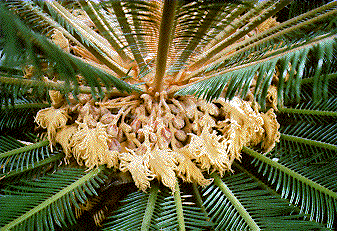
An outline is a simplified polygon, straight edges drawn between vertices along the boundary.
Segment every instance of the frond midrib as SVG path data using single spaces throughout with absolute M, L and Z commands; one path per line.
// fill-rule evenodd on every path
M 28 219 L 35 214 L 39 213 L 41 211 L 51 205 L 55 202 L 59 200 L 67 194 L 71 193 L 73 191 L 77 188 L 84 184 L 93 177 L 97 176 L 103 170 L 100 168 L 96 168 L 90 172 L 74 182 L 70 185 L 69 185 L 58 192 L 51 197 L 41 203 L 37 206 L 33 208 L 14 220 L 9 223 L 2 228 L 5 230 L 9 230 L 14 227 L 18 225 L 24 221 Z
M 44 140 L 36 143 L 25 146 L 15 149 L 5 152 L 0 154 L 0 158 L 8 157 L 9 156 L 14 155 L 25 152 L 42 147 L 46 146 L 50 143 L 49 142 L 48 140 Z
M 237 211 L 246 222 L 252 231 L 253 230 L 260 230 L 260 228 L 258 225 L 247 211 L 245 208 L 224 182 L 221 179 L 217 174 L 214 173 L 211 175 L 214 179 L 215 186 L 216 184 L 226 196 L 226 197 L 231 203 L 235 208 Z
M 253 157 L 254 157 L 263 162 L 274 168 L 278 169 L 286 174 L 315 189 L 337 200 L 337 193 L 336 193 L 325 187 L 304 176 L 277 162 L 272 160 L 269 158 L 249 148 L 245 147 L 244 146 L 243 151 Z
M 50 157 L 26 166 L 25 167 L 24 169 L 14 170 L 9 171 L 11 172 L 6 173 L 2 176 L 0 177 L 0 181 L 7 178 L 12 177 L 17 175 L 22 174 L 31 170 L 39 168 L 48 164 L 53 163 L 60 160 L 64 157 L 64 154 L 62 153 L 58 153 L 60 154 L 56 154 Z

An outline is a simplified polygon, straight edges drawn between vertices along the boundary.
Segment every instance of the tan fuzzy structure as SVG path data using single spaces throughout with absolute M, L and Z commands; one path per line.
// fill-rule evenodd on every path
M 192 136 L 191 141 L 188 147 L 189 152 L 193 153 L 197 162 L 200 163 L 200 168 L 203 170 L 210 170 L 214 171 L 215 170 L 219 171 L 220 175 L 223 175 L 226 171 L 231 170 L 231 165 L 230 161 L 231 157 L 227 149 L 228 145 L 223 139 L 223 136 L 218 136 L 215 131 L 210 132 L 211 129 L 208 127 L 204 127 L 200 136 L 191 133 L 190 135 Z
M 275 86 L 271 85 L 270 85 L 268 89 L 266 100 L 267 104 L 271 106 L 273 109 L 277 111 L 278 110 L 277 107 L 277 88 Z
M 39 111 L 38 112 L 35 118 L 35 122 L 40 126 L 47 129 L 48 139 L 51 143 L 55 144 L 55 137 L 57 129 L 59 129 L 65 126 L 69 117 L 65 108 L 56 109 L 52 107 L 50 108 L 46 108 Z
M 67 125 L 65 126 L 57 132 L 55 140 L 57 143 L 61 144 L 62 147 L 65 154 L 66 161 L 71 158 L 72 154 L 71 155 L 72 139 L 73 135 L 77 132 L 77 125 Z
M 174 157 L 170 152 L 170 150 L 166 149 L 162 150 L 157 147 L 155 147 L 151 152 L 148 163 L 151 171 L 155 174 L 158 179 L 167 187 L 168 187 L 173 191 L 174 191 L 176 183 L 176 175 L 174 171 L 176 168 L 176 164 L 174 158 Z
M 262 147 L 266 153 L 270 151 L 275 147 L 277 141 L 278 143 L 280 138 L 280 133 L 278 130 L 280 127 L 279 123 L 277 122 L 275 113 L 274 113 L 273 109 L 269 109 L 265 114 L 262 114 L 262 116 L 264 120 L 264 125 L 263 125 L 265 132 L 265 136 L 262 142 Z
M 63 33 L 56 29 L 53 32 L 52 37 L 51 35 L 52 39 L 52 40 L 56 45 L 60 46 L 61 49 L 68 53 L 70 52 L 70 47 L 68 39 L 62 34 Z
M 195 182 L 202 186 L 210 184 L 213 179 L 206 179 L 203 174 L 204 171 L 211 173 L 217 171 L 222 177 L 227 171 L 232 172 L 231 166 L 235 160 L 241 160 L 241 151 L 244 146 L 255 146 L 262 142 L 262 148 L 267 151 L 271 150 L 279 139 L 278 125 L 273 108 L 265 114 L 259 112 L 257 103 L 242 100 L 236 97 L 229 101 L 223 98 L 210 102 L 188 96 L 175 98 L 168 97 L 165 91 L 153 96 L 149 94 L 135 95 L 117 98 L 107 98 L 100 102 L 93 102 L 88 95 L 82 95 L 80 101 L 71 105 L 69 110 L 76 119 L 74 125 L 65 125 L 69 116 L 64 104 L 60 109 L 51 108 L 42 110 L 38 113 L 36 121 L 47 130 L 50 139 L 54 140 L 61 145 L 65 151 L 67 161 L 73 157 L 79 164 L 91 169 L 105 164 L 109 168 L 113 168 L 130 173 L 136 185 L 140 190 L 145 191 L 150 187 L 150 182 L 155 178 L 174 191 L 178 177 L 187 182 Z M 53 92 L 57 96 L 58 92 Z
M 218 122 L 218 127 L 225 135 L 225 137 L 230 143 L 228 147 L 231 157 L 230 161 L 232 162 L 236 158 L 240 158 L 240 152 L 244 145 L 256 145 L 262 141 L 262 135 L 264 131 L 262 126 L 264 122 L 260 114 L 252 109 L 249 102 L 246 102 L 236 97 L 231 101 L 220 99 L 216 100 L 222 105 L 222 112 L 228 119 Z
M 129 171 L 136 185 L 140 190 L 144 191 L 148 188 L 150 187 L 150 181 L 154 179 L 155 175 L 150 170 L 148 167 L 148 159 L 146 159 L 146 156 L 140 155 L 138 155 L 135 151 L 128 149 L 129 152 L 120 154 L 120 158 L 121 162 L 119 169 L 123 172 Z
M 64 103 L 65 101 L 64 97 L 59 91 L 53 90 L 49 90 L 49 94 L 52 104 L 53 107 L 57 109 L 57 108 L 61 107 Z
M 257 26 L 257 30 L 259 34 L 260 33 L 271 28 L 280 24 L 280 22 L 277 22 L 275 17 L 270 17 L 270 18 L 264 21 L 264 22 Z
M 253 74 L 245 101 L 235 96 L 231 101 L 221 97 L 211 102 L 191 96 L 178 96 L 172 95 L 174 87 L 181 87 L 187 83 L 203 79 L 209 76 L 206 70 L 196 74 L 197 69 L 191 65 L 194 60 L 187 60 L 187 71 L 181 70 L 175 76 L 167 73 L 163 80 L 162 92 L 156 92 L 151 84 L 157 81 L 157 73 L 145 69 L 156 70 L 156 56 L 159 43 L 157 36 L 159 31 L 154 30 L 152 36 L 144 36 L 144 41 L 151 46 L 152 52 L 144 57 L 145 65 L 140 71 L 139 60 L 130 57 L 134 52 L 123 39 L 118 42 L 125 53 L 126 58 L 117 57 L 116 46 L 112 47 L 105 40 L 99 33 L 93 37 L 94 42 L 103 53 L 98 56 L 85 48 L 68 40 L 61 31 L 55 28 L 51 37 L 52 41 L 64 51 L 75 55 L 80 60 L 109 74 L 116 75 L 115 70 L 110 69 L 109 63 L 119 69 L 121 73 L 127 73 L 124 80 L 131 84 L 143 83 L 138 86 L 142 91 L 121 97 L 109 92 L 97 103 L 90 94 L 73 95 L 69 93 L 66 98 L 60 91 L 49 90 L 52 107 L 40 110 L 37 114 L 35 120 L 38 125 L 46 129 L 49 143 L 61 145 L 65 153 L 65 162 L 69 164 L 72 159 L 90 170 L 104 164 L 108 168 L 129 173 L 139 189 L 145 192 L 151 185 L 151 181 L 156 179 L 164 185 L 174 191 L 179 178 L 186 182 L 192 182 L 202 186 L 208 186 L 214 179 L 206 179 L 205 174 L 216 172 L 223 176 L 228 172 L 232 172 L 232 162 L 241 160 L 241 151 L 244 146 L 261 146 L 265 152 L 271 151 L 280 138 L 279 127 L 274 111 L 277 110 L 277 88 L 272 85 L 268 89 L 266 105 L 270 110 L 261 114 L 259 106 L 254 100 L 253 92 L 256 90 L 257 80 L 260 74 L 264 78 L 268 73 Z M 84 10 L 71 10 L 73 16 L 84 25 L 84 30 L 91 34 L 89 27 L 98 33 L 98 29 Z M 279 24 L 274 18 L 270 17 L 238 41 L 261 33 Z M 179 41 L 174 41 L 169 51 L 168 66 L 179 59 L 179 45 Z M 277 85 L 280 76 L 284 74 L 284 82 L 289 78 L 291 65 L 286 68 L 286 73 L 280 73 L 276 65 L 272 83 Z M 220 36 L 216 36 L 216 42 L 207 47 L 211 49 L 219 45 L 222 39 L 229 39 L 223 30 Z M 25 78 L 34 77 L 34 69 L 30 67 L 25 69 Z M 239 46 L 234 43 L 227 51 L 227 55 L 236 51 Z M 88 83 L 83 76 L 77 75 L 79 85 L 84 85 Z M 152 1 L 150 5 L 157 4 L 161 11 L 163 5 L 162 1 Z M 58 76 L 52 76 L 51 80 L 44 76 L 44 82 L 57 81 Z M 205 62 L 212 62 L 221 57 L 218 55 Z M 118 36 L 121 31 L 117 28 L 113 28 Z M 202 53 L 198 46 L 194 53 Z M 226 89 L 219 95 L 225 95 Z M 103 84 L 103 79 L 96 79 Z M 107 85 L 105 91 L 110 91 Z M 98 213 L 97 220 L 101 219 Z M 65 99 L 69 101 L 69 106 Z
M 202 172 L 191 159 L 191 155 L 189 155 L 189 150 L 186 148 L 182 148 L 173 153 L 178 164 L 176 168 L 177 176 L 181 178 L 185 181 L 190 183 L 194 182 L 200 185 L 201 186 L 205 186 L 209 185 L 212 181 L 211 179 L 205 179 L 202 173 Z
M 28 66 L 30 65 L 26 66 L 25 66 L 23 70 L 24 74 L 24 78 L 27 79 L 31 79 L 33 77 L 34 73 L 34 68 L 35 70 L 34 66 Z
M 107 164 L 108 168 L 114 167 L 118 167 L 118 154 L 114 151 L 110 151 L 108 147 L 108 135 L 105 126 L 98 121 L 96 128 L 89 128 L 88 124 L 80 124 L 77 132 L 73 135 L 72 144 L 73 150 L 73 154 L 75 158 L 81 166 L 84 161 L 85 166 L 91 169 L 100 165 Z

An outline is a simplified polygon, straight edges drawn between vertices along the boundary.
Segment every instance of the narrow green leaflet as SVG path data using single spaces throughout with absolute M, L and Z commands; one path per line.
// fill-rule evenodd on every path
M 86 173 L 83 169 L 69 168 L 65 169 L 60 169 L 54 173 L 39 178 L 35 180 L 23 180 L 20 185 L 10 185 L 3 189 L 0 199 L 1 213 L 0 220 L 1 230 L 55 230 L 56 226 L 65 227 L 76 222 L 73 210 L 74 206 L 79 207 L 78 203 L 85 203 L 88 199 L 88 195 L 97 194 L 96 190 L 92 185 L 96 185 L 99 182 L 103 182 L 104 176 L 101 167 Z M 89 188 L 89 182 L 93 182 L 92 183 Z

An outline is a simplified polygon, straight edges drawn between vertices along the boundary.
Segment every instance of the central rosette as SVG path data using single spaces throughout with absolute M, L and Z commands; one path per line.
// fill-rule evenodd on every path
M 178 177 L 188 182 L 195 182 L 204 187 L 212 181 L 204 178 L 203 171 L 211 172 L 216 171 L 223 175 L 227 170 L 231 171 L 231 165 L 235 159 L 240 159 L 240 153 L 243 146 L 254 146 L 262 142 L 262 148 L 267 152 L 272 149 L 279 138 L 278 124 L 272 108 L 266 114 L 258 112 L 258 104 L 236 98 L 230 101 L 220 98 L 212 102 L 188 96 L 168 97 L 166 92 L 158 93 L 153 96 L 146 94 L 104 99 L 102 102 L 96 102 L 88 95 L 78 95 L 79 101 L 70 99 L 71 104 L 67 104 L 63 95 L 55 91 L 50 91 L 53 107 L 39 111 L 36 117 L 37 124 L 47 129 L 48 137 L 52 144 L 58 143 L 62 145 L 68 161 L 74 158 L 80 165 L 84 165 L 90 169 L 102 165 L 106 164 L 108 168 L 112 167 L 124 172 L 129 171 L 137 186 L 144 191 L 150 186 L 150 181 L 156 178 L 173 191 Z

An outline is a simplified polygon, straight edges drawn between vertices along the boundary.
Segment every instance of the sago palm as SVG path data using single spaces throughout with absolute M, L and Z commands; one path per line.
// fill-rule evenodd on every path
M 337 194 L 337 141 L 336 30 L 337 2 L 333 1 L 281 22 L 274 16 L 285 7 L 289 7 L 290 1 L 170 1 L 32 1 L 0 1 L 0 104 L 0 220 L 1 230 L 91 230 L 95 229 L 112 230 L 322 230 L 336 228 Z

